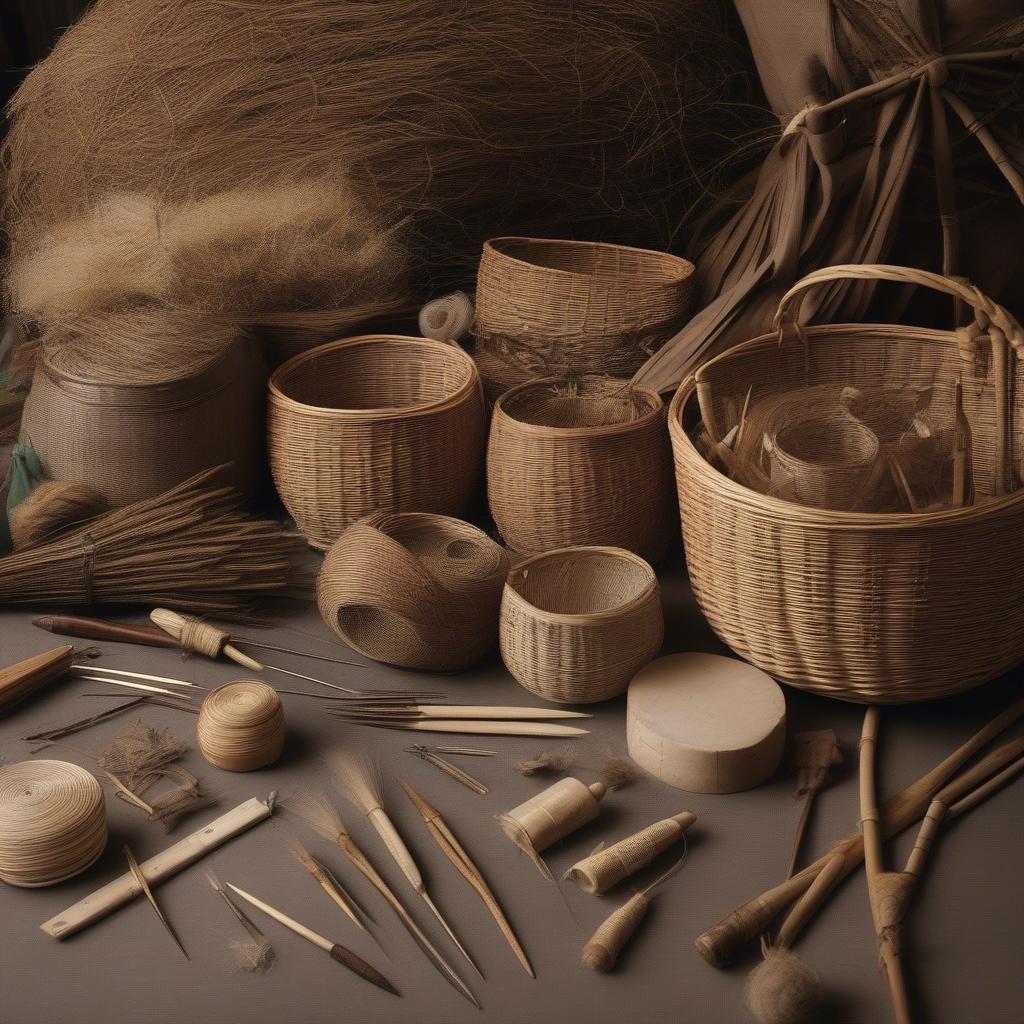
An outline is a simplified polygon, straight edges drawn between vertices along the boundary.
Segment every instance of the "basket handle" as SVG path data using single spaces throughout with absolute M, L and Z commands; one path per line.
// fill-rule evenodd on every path
M 781 298 L 773 322 L 773 329 L 783 334 L 795 327 L 804 295 L 811 287 L 838 280 L 884 280 L 928 287 L 961 299 L 974 310 L 974 322 L 966 327 L 957 329 L 963 349 L 966 343 L 971 346 L 994 326 L 1000 331 L 1014 349 L 1024 348 L 1024 329 L 1011 313 L 987 297 L 975 286 L 965 279 L 949 277 L 920 269 L 889 265 L 839 265 L 820 269 L 807 275 L 795 283 Z

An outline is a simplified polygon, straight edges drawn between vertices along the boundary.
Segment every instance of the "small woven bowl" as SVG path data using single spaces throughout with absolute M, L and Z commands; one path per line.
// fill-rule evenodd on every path
M 571 547 L 551 551 L 522 562 L 510 572 L 503 596 L 500 625 L 500 649 L 507 668 L 522 686 L 544 699 L 559 703 L 594 703 L 623 694 L 633 676 L 659 653 L 663 637 L 663 618 L 658 581 L 650 565 L 634 553 L 615 547 Z
M 228 771 L 245 772 L 268 766 L 278 759 L 283 749 L 286 733 L 283 709 L 279 696 L 273 688 L 261 682 L 250 680 L 241 680 L 218 687 L 207 695 L 201 707 L 197 725 L 197 742 L 206 760 L 214 766 Z
M 60 761 L 43 759 L 0 767 L 0 878 L 8 884 L 23 887 L 39 887 L 55 884 L 81 873 L 99 858 L 107 843 L 107 827 L 104 797 L 99 783 L 91 773 L 76 765 Z

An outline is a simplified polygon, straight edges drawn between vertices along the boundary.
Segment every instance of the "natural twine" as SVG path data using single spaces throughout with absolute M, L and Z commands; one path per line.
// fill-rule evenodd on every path
M 214 766 L 230 771 L 245 772 L 268 766 L 278 759 L 283 749 L 286 733 L 283 709 L 279 696 L 270 686 L 258 681 L 242 680 L 226 684 L 212 691 L 203 701 L 197 725 L 197 740 L 204 757 Z

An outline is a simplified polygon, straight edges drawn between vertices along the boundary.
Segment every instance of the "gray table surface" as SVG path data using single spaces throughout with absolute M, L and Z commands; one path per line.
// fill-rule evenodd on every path
M 219 805 L 188 817 L 168 836 L 106 790 L 111 837 L 105 856 L 83 876 L 52 888 L 26 890 L 0 885 L 0 1024 L 92 1024 L 99 1021 L 295 1024 L 348 1021 L 373 1024 L 549 1021 L 570 1024 L 638 1021 L 737 1024 L 750 1019 L 743 1005 L 744 982 L 753 958 L 725 972 L 710 969 L 693 950 L 693 938 L 744 900 L 782 879 L 800 806 L 786 773 L 752 792 L 726 796 L 685 794 L 648 779 L 605 799 L 601 819 L 549 853 L 549 864 L 557 875 L 603 838 L 614 840 L 664 816 L 688 807 L 698 815 L 686 867 L 656 898 L 648 919 L 611 976 L 592 974 L 579 966 L 580 949 L 595 927 L 631 891 L 627 886 L 595 899 L 564 883 L 565 902 L 501 833 L 493 817 L 539 791 L 545 782 L 517 775 L 513 763 L 550 745 L 542 740 L 499 738 L 467 741 L 499 751 L 498 757 L 469 765 L 492 789 L 481 798 L 404 751 L 412 736 L 340 724 L 318 700 L 285 696 L 289 738 L 283 759 L 270 770 L 238 775 L 215 770 L 193 748 L 184 761 L 218 795 Z M 279 790 L 284 797 L 328 782 L 322 754 L 334 744 L 375 754 L 385 775 L 388 806 L 423 869 L 429 888 L 486 975 L 486 984 L 472 974 L 398 875 L 369 825 L 343 804 L 352 832 L 476 992 L 485 1010 L 473 1009 L 437 975 L 388 909 L 340 855 L 285 812 L 229 843 L 207 860 L 220 874 L 364 956 L 397 983 L 403 999 L 380 992 L 254 910 L 279 956 L 273 972 L 261 977 L 232 972 L 228 943 L 244 937 L 196 865 L 158 888 L 157 896 L 193 957 L 187 964 L 143 901 L 136 901 L 72 939 L 58 944 L 38 925 L 124 870 L 121 848 L 128 841 L 142 860 L 244 799 Z M 944 833 L 905 930 L 910 979 L 922 1020 L 934 1024 L 1021 1024 L 1024 1020 L 1022 964 L 1024 782 L 1016 782 Z M 871 1024 L 889 1019 L 888 1001 L 877 964 L 862 872 L 846 882 L 799 944 L 799 952 L 822 976 L 830 998 L 822 1020 L 834 1024 Z M 1023 689 L 1019 675 L 946 702 L 885 711 L 882 728 L 880 786 L 886 796 L 923 774 Z M 851 830 L 858 818 L 855 763 L 862 709 L 786 689 L 790 730 L 833 727 L 848 758 L 834 785 L 820 797 L 805 848 L 809 860 Z M 481 904 L 435 846 L 396 781 L 403 774 L 439 809 L 488 877 L 536 968 L 537 980 L 527 978 Z M 539 704 L 516 684 L 495 655 L 477 669 L 459 676 L 429 676 L 367 663 L 366 670 L 334 670 L 355 685 L 439 686 L 461 703 Z M 80 696 L 103 687 L 67 680 L 0 720 L 0 754 L 10 762 L 30 756 L 21 735 L 92 712 L 104 703 Z M 371 913 L 389 959 L 349 923 L 287 851 L 287 831 L 294 829 Z M 105 644 L 104 664 L 217 685 L 245 674 L 234 667 L 197 658 L 182 662 L 175 652 Z M 669 631 L 665 650 L 720 649 L 694 604 L 676 554 L 662 574 Z M 606 751 L 624 751 L 624 700 L 595 706 L 591 733 L 579 746 L 580 765 L 598 765 Z M 298 606 L 271 633 L 279 644 L 343 654 L 312 606 Z M 54 637 L 31 626 L 29 613 L 0 614 L 0 665 L 54 647 Z M 128 714 L 37 754 L 91 766 L 89 757 L 132 720 Z M 196 719 L 175 710 L 152 708 L 140 717 L 192 738 Z M 332 667 L 276 654 L 281 665 L 311 672 Z M 888 849 L 891 866 L 903 864 L 910 835 Z

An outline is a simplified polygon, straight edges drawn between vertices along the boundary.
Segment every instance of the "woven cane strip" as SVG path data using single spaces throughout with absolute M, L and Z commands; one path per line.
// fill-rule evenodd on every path
M 655 857 L 679 839 L 683 833 L 683 827 L 674 819 L 664 819 L 580 861 L 571 868 L 570 877 L 588 894 L 602 894 L 652 861 Z
M 816 692 L 858 702 L 896 703 L 941 698 L 996 678 L 1024 659 L 1024 635 L 1017 626 L 1024 614 L 1024 490 L 999 495 L 1000 437 L 1007 437 L 1006 459 L 1016 471 L 1024 450 L 1019 427 L 1024 410 L 1024 373 L 1019 359 L 1011 359 L 1006 424 L 1001 423 L 996 378 L 985 344 L 965 345 L 961 333 L 892 325 L 836 325 L 804 327 L 801 338 L 766 335 L 739 346 L 703 366 L 675 395 L 669 414 L 688 570 L 698 602 L 718 635 L 742 656 L 775 677 Z M 761 494 L 727 478 L 702 458 L 686 430 L 697 422 L 696 391 L 701 384 L 711 415 L 728 429 L 731 410 L 741 410 L 752 384 L 751 406 L 796 386 L 933 389 L 929 412 L 939 430 L 952 427 L 956 379 L 963 379 L 964 407 L 972 428 L 975 505 L 914 515 L 818 510 Z M 907 271 L 913 283 L 935 285 L 936 275 Z M 880 268 L 853 268 L 863 277 Z M 815 280 L 833 279 L 822 271 Z
M 373 334 L 334 342 L 292 358 L 271 377 L 268 425 L 271 468 L 280 497 L 312 545 L 326 550 L 352 522 L 376 511 L 419 511 L 458 515 L 475 495 L 482 467 L 485 421 L 479 378 L 471 358 L 455 346 L 431 340 Z
M 155 383 L 107 383 L 96 375 L 87 378 L 62 370 L 58 360 L 43 356 L 37 364 L 22 424 L 22 437 L 38 451 L 48 476 L 52 479 L 86 484 L 98 492 L 115 508 L 153 497 L 210 467 L 230 463 L 224 480 L 250 496 L 262 485 L 266 473 L 262 441 L 266 370 L 257 346 L 243 336 L 219 357 Z
M 0 767 L 0 879 L 12 885 L 31 887 L 50 885 L 80 873 L 99 857 L 106 845 L 107 831 L 104 797 L 98 781 L 87 771 L 73 764 L 52 760 L 37 760 Z
M 409 668 L 443 671 L 458 671 L 477 661 L 496 645 L 501 594 L 510 564 L 507 552 L 476 527 L 449 517 L 418 513 L 379 513 L 351 525 L 329 551 L 317 580 L 318 604 L 325 622 L 353 648 L 376 660 Z
M 693 264 L 668 254 L 601 243 L 507 237 L 493 239 L 485 244 L 477 279 L 475 334 L 475 355 L 489 400 L 493 400 L 510 387 L 538 376 L 589 373 L 628 377 L 688 320 L 693 294 Z
M 595 971 L 606 972 L 612 970 L 623 947 L 636 930 L 647 913 L 649 902 L 648 898 L 641 893 L 637 893 L 626 903 L 611 914 L 596 931 L 584 948 L 581 960 L 583 965 Z
M 226 684 L 212 691 L 203 701 L 197 724 L 197 740 L 204 757 L 212 764 L 225 770 L 243 772 L 268 766 L 277 760 L 283 749 L 286 731 L 282 705 L 277 692 L 262 682 L 243 680 Z
M 629 551 L 607 547 L 558 549 L 520 563 L 510 574 L 503 593 L 499 636 L 502 655 L 510 672 L 524 687 L 547 700 L 564 703 L 590 703 L 609 699 L 624 692 L 631 678 L 659 652 L 663 637 L 663 619 L 658 582 L 650 565 Z
M 661 397 L 649 390 L 607 378 L 590 376 L 574 381 L 547 379 L 524 384 L 503 395 L 495 406 L 487 454 L 488 500 L 498 529 L 513 551 L 531 554 L 571 545 L 606 545 L 624 547 L 654 561 L 664 553 L 675 527 L 670 447 Z

